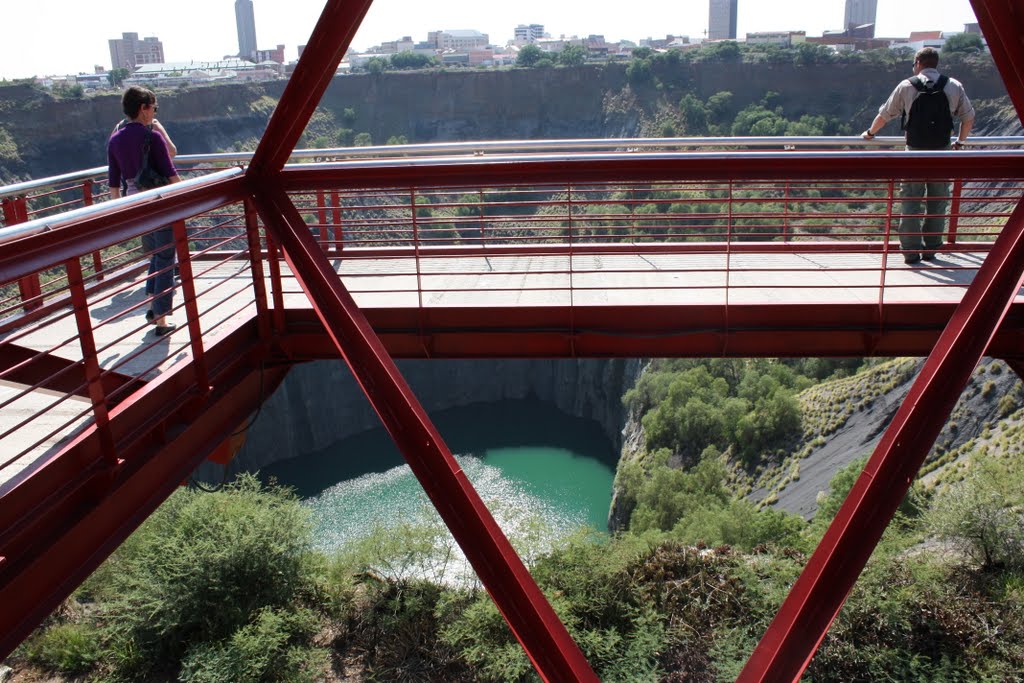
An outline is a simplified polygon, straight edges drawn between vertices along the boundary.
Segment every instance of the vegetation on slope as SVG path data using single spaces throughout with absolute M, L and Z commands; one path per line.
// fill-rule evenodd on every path
M 385 529 L 361 547 L 330 558 L 311 551 L 306 509 L 287 493 L 246 480 L 217 494 L 179 490 L 10 661 L 22 672 L 32 668 L 93 681 L 351 681 L 364 680 L 531 681 L 537 676 L 485 591 L 478 584 L 446 585 L 426 580 L 417 572 L 432 544 L 403 541 L 431 538 L 430 529 L 406 528 L 401 544 Z M 603 681 L 716 681 L 733 680 L 824 529 L 825 519 L 809 524 L 748 508 L 741 521 L 727 492 L 721 461 L 708 454 L 682 486 L 691 517 L 704 522 L 625 534 L 602 541 L 582 535 L 532 559 L 532 572 Z M 1023 464 L 1019 459 L 983 466 L 961 483 L 907 505 L 880 545 L 808 670 L 806 680 L 1011 680 L 1024 666 Z M 822 509 L 834 512 L 857 475 L 859 462 L 837 475 Z M 686 540 L 714 536 L 728 517 L 743 528 L 734 546 Z

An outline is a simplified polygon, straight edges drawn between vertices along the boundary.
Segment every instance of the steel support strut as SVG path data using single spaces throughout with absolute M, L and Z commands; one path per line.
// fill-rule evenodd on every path
M 906 493 L 972 373 L 989 344 L 1021 286 L 1024 270 L 1024 203 L 1019 203 L 926 361 L 917 379 L 817 548 L 738 678 L 740 682 L 797 681 L 805 670 Z
M 595 674 L 452 455 L 383 346 L 284 191 L 272 181 L 256 189 L 254 200 L 266 227 L 277 238 L 292 269 L 332 339 L 389 432 L 544 681 L 597 681 Z

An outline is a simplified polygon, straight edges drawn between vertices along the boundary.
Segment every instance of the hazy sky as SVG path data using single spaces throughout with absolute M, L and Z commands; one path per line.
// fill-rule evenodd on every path
M 238 52 L 233 0 L 176 0 L 162 3 L 103 0 L 72 2 L 65 0 L 4 0 L 0 17 L 0 77 L 13 78 L 92 71 L 95 64 L 110 68 L 108 40 L 128 31 L 161 39 L 167 61 L 212 60 Z M 407 35 L 420 42 L 429 30 L 475 29 L 489 34 L 492 43 L 505 44 L 518 24 L 542 23 L 552 36 L 602 34 L 610 41 L 677 35 L 702 36 L 708 27 L 708 0 L 635 0 L 625 3 L 602 0 L 516 0 L 510 2 L 471 0 L 375 0 L 352 45 L 359 50 Z M 845 0 L 739 0 L 738 32 L 778 30 L 804 30 L 815 37 L 825 30 L 841 30 Z M 969 0 L 929 0 L 925 3 L 902 0 L 878 0 L 877 36 L 905 37 L 915 30 L 960 31 L 964 23 L 976 21 Z M 284 43 L 288 61 L 296 58 L 296 45 L 305 43 L 324 5 L 324 0 L 254 0 L 258 46 L 265 50 Z

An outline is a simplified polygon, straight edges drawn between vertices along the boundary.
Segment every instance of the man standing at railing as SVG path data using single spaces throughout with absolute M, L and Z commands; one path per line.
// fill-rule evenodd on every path
M 167 142 L 161 132 L 163 128 L 154 126 L 158 107 L 155 94 L 148 89 L 132 86 L 127 89 L 122 98 L 122 107 L 128 123 L 114 131 L 108 142 L 108 181 L 112 200 L 121 197 L 121 182 L 125 182 L 127 196 L 141 190 L 136 185 L 136 179 L 144 163 L 143 155 L 148 146 L 148 162 L 151 168 L 172 183 L 178 183 L 180 179 L 171 159 Z M 146 292 L 155 296 L 146 315 L 147 320 L 154 325 L 157 336 L 163 336 L 174 330 L 175 326 L 166 319 L 173 306 L 174 260 L 175 254 L 172 227 L 166 226 L 141 236 L 144 252 L 151 254 Z
M 887 122 L 899 116 L 906 136 L 908 150 L 939 150 L 960 149 L 971 131 L 975 117 L 975 112 L 961 83 L 938 72 L 939 52 L 932 48 L 923 48 L 916 53 L 913 68 L 914 76 L 899 83 L 862 136 L 866 140 L 872 140 Z M 901 184 L 902 212 L 899 227 L 899 235 L 905 263 L 910 264 L 934 260 L 942 244 L 942 235 L 945 230 L 945 214 L 951 186 L 945 181 L 906 181 Z M 951 145 L 950 136 L 954 128 L 954 118 L 960 122 L 957 138 Z M 927 197 L 927 213 L 922 224 L 921 215 L 925 207 Z

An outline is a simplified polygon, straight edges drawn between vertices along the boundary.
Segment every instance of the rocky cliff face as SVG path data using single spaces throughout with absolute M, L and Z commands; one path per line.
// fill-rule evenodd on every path
M 625 64 L 589 65 L 573 68 L 403 72 L 338 76 L 333 80 L 320 104 L 320 120 L 369 134 L 378 145 L 392 136 L 405 135 L 410 142 L 430 142 L 503 139 L 607 138 L 657 134 L 657 120 L 677 110 L 680 98 L 688 92 L 705 101 L 720 91 L 731 91 L 735 110 L 760 101 L 771 90 L 788 118 L 795 119 L 804 114 L 837 116 L 858 130 L 864 128 L 897 81 L 909 75 L 909 66 L 847 65 L 801 67 L 789 64 L 683 64 L 663 76 L 662 86 L 629 84 Z M 0 87 L 0 125 L 17 145 L 17 161 L 0 158 L 0 176 L 15 174 L 36 178 L 104 165 L 106 139 L 121 114 L 119 94 L 60 100 L 27 85 Z M 259 139 L 266 125 L 273 101 L 281 97 L 286 81 L 261 84 L 232 84 L 159 92 L 162 117 L 182 154 L 208 153 L 230 149 L 234 144 Z M 973 100 L 1005 97 L 1006 91 L 994 67 L 957 66 L 948 72 L 965 83 Z M 342 122 L 345 109 L 354 111 L 355 120 Z
M 618 451 L 622 443 L 622 428 L 625 418 L 621 397 L 637 381 L 642 360 L 557 360 L 399 361 L 398 367 L 427 412 L 509 399 L 536 399 L 568 414 L 597 422 Z M 266 401 L 248 432 L 246 442 L 233 463 L 233 470 L 256 470 L 272 462 L 319 452 L 344 438 L 381 426 L 378 418 L 345 364 L 340 361 L 319 361 L 295 367 L 278 390 Z

